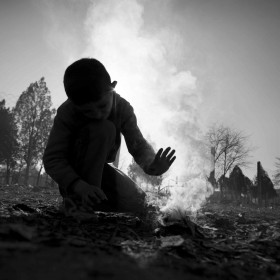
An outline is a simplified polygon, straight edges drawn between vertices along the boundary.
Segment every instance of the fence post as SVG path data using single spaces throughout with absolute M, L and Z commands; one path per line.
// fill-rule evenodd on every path
M 258 162 L 257 163 L 257 174 L 258 190 L 258 204 L 261 208 L 262 204 L 262 191 L 261 176 L 262 178 L 261 173 L 261 165 L 260 161 Z

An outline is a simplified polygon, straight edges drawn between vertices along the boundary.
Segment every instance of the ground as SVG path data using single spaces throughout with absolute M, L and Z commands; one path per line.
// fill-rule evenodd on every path
M 197 225 L 196 232 L 189 228 L 171 225 L 164 227 L 155 222 L 153 210 L 147 219 L 141 219 L 129 214 L 104 213 L 100 212 L 95 215 L 71 217 L 65 217 L 59 208 L 60 202 L 60 197 L 56 189 L 48 189 L 19 186 L 0 186 L 0 264 L 1 280 L 16 279 L 69 279 L 228 279 L 280 279 L 280 207 L 258 209 L 257 207 L 215 203 L 207 204 L 200 210 L 192 221 Z M 160 231 L 154 232 L 158 226 Z

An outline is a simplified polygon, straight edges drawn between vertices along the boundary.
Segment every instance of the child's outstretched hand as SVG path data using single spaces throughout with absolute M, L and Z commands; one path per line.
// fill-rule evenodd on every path
M 176 156 L 174 156 L 175 152 L 175 150 L 172 150 L 172 152 L 170 146 L 163 151 L 162 147 L 157 153 L 154 160 L 149 167 L 145 170 L 148 175 L 159 176 L 166 172 L 175 160 L 176 158 Z
M 73 193 L 79 197 L 81 199 L 83 206 L 88 207 L 93 207 L 98 203 L 99 203 L 103 200 L 107 200 L 107 198 L 104 192 L 99 188 L 95 186 L 89 184 L 82 180 L 77 180 L 79 181 L 75 182 L 72 188 Z

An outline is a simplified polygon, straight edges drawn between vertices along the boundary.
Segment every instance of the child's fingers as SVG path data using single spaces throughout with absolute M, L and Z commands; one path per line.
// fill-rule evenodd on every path
M 117 81 L 113 81 L 111 84 L 111 85 L 114 89 L 117 84 Z
M 168 149 L 167 147 L 163 153 L 162 152 L 161 158 L 165 158 L 171 149 L 169 146 Z
M 92 192 L 88 193 L 88 197 L 87 195 L 88 199 L 92 202 L 91 203 L 97 204 L 95 203 L 100 203 L 101 201 L 101 200 L 98 195 L 97 195 L 95 191 L 90 191 Z
M 96 203 L 99 203 L 97 199 L 93 199 L 92 197 L 88 196 L 84 198 L 82 202 L 83 202 L 83 205 L 87 206 L 94 207 Z
M 164 148 L 160 148 L 157 153 L 155 157 L 155 161 L 158 161 L 160 159 L 163 149 Z
M 174 157 L 170 159 L 169 163 L 170 167 L 174 161 L 175 161 L 176 157 L 175 155 Z
M 95 191 L 94 192 L 97 197 L 102 200 L 108 200 L 107 196 L 105 194 L 101 189 L 97 188 L 93 190 Z
M 98 204 L 100 201 L 101 200 L 108 200 L 107 196 L 105 194 L 101 189 L 97 188 L 95 188 L 90 195 L 92 197 L 95 199 L 99 200 Z
M 96 189 L 96 193 L 98 197 L 102 200 L 108 200 L 108 199 L 104 192 L 100 189 Z
M 167 157 L 168 160 L 170 160 L 173 156 L 175 154 L 175 150 L 172 150 Z

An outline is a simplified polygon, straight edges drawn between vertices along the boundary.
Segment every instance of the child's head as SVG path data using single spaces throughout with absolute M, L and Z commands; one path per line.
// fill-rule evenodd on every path
M 92 58 L 83 58 L 70 65 L 66 70 L 64 76 L 64 88 L 69 99 L 86 115 L 95 118 L 106 118 L 111 110 L 112 104 L 112 92 L 116 84 L 116 82 L 111 83 L 111 79 L 103 64 L 97 60 Z
M 82 105 L 90 102 L 94 102 L 99 100 L 105 92 L 113 90 L 114 86 L 111 82 L 111 79 L 109 74 L 102 63 L 95 59 L 91 58 L 83 58 L 71 64 L 66 70 L 64 76 L 64 86 L 66 93 L 68 97 L 74 104 L 78 105 Z

